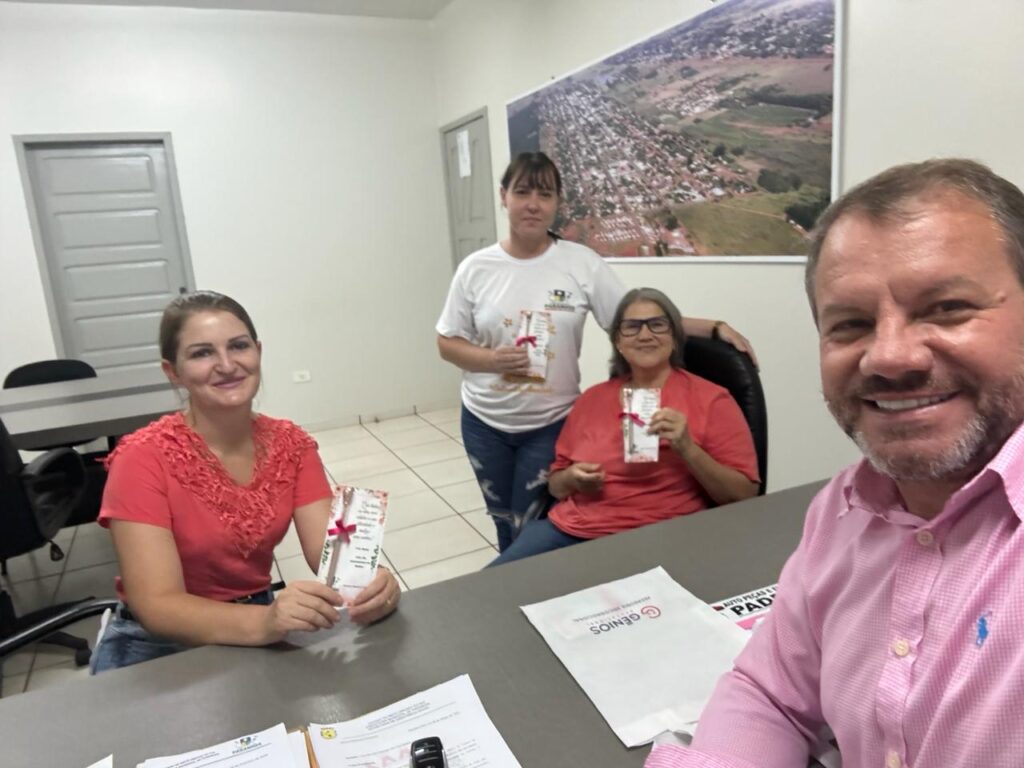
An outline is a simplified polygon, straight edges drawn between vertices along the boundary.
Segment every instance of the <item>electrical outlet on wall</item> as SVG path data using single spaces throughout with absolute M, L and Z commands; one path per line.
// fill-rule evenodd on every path
M 307 383 L 311 381 L 311 372 L 308 370 L 297 370 L 292 372 L 292 379 L 293 383 Z

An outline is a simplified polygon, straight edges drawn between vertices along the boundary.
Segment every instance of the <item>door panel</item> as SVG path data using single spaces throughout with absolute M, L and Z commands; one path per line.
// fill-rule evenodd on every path
M 457 264 L 470 253 L 494 243 L 496 239 L 494 212 L 494 194 L 490 163 L 489 140 L 486 118 L 482 116 L 445 132 L 444 136 L 447 194 L 455 262 Z M 460 162 L 459 136 L 465 132 L 468 145 L 468 168 L 465 162 Z
M 51 299 L 58 321 L 65 356 L 88 361 L 101 375 L 130 367 L 153 365 L 159 361 L 156 339 L 162 309 L 178 294 L 192 288 L 184 232 L 179 232 L 177 202 L 171 188 L 169 159 L 162 140 L 129 142 L 26 143 L 26 160 L 50 285 Z

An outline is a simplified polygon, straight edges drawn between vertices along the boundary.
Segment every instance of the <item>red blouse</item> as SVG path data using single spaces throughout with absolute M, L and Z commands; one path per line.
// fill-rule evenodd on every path
M 577 462 L 599 463 L 606 474 L 602 490 L 596 494 L 575 493 L 556 503 L 549 512 L 549 519 L 560 530 L 580 538 L 595 538 L 704 509 L 713 503 L 681 457 L 662 439 L 658 462 L 626 463 L 624 459 L 620 396 L 623 379 L 613 379 L 587 389 L 574 404 L 556 444 L 556 458 L 550 468 L 551 473 L 562 470 Z M 726 389 L 686 371 L 673 370 L 662 389 L 661 404 L 686 414 L 689 432 L 697 444 L 719 463 L 737 470 L 754 482 L 758 480 L 757 459 L 750 430 L 738 406 Z
M 313 439 L 294 423 L 257 414 L 252 422 L 256 458 L 252 480 L 246 487 L 236 483 L 199 435 L 186 424 L 182 413 L 170 414 L 122 439 L 107 461 L 109 472 L 98 522 L 108 528 L 111 518 L 154 525 L 172 530 L 181 561 L 187 593 L 227 602 L 269 587 L 273 551 L 287 531 L 295 509 L 332 495 Z M 118 577 L 118 595 L 124 596 Z

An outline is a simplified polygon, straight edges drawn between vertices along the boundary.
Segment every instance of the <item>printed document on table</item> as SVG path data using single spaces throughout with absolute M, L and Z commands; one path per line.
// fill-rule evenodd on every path
M 174 756 L 152 758 L 140 764 L 137 768 L 243 768 L 297 768 L 292 756 L 287 733 L 283 723 L 263 731 L 244 736 L 213 746 Z
M 664 731 L 691 732 L 719 677 L 731 668 L 733 660 L 745 644 L 748 634 L 679 585 L 660 567 L 643 573 L 521 608 L 627 748 L 647 743 Z
M 409 765 L 411 743 L 420 738 L 439 737 L 444 747 L 449 768 L 521 768 L 502 737 L 487 715 L 467 674 L 450 680 L 357 719 L 333 724 L 310 724 L 309 733 L 320 768 L 369 768 L 404 767 Z

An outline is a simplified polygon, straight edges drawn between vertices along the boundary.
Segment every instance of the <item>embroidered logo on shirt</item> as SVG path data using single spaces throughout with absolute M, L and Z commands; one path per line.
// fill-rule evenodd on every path
M 991 616 L 991 612 L 987 612 L 978 617 L 976 624 L 976 638 L 975 643 L 978 648 L 982 647 L 990 634 L 989 623 L 989 619 Z
M 570 303 L 573 293 L 562 289 L 551 289 L 548 293 L 548 302 L 544 308 L 548 310 L 562 310 L 575 311 L 575 306 Z

